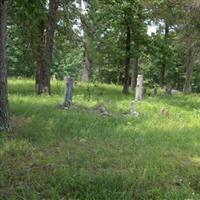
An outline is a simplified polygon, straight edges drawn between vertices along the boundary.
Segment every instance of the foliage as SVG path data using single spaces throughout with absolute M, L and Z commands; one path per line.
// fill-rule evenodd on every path
M 88 51 L 91 61 L 91 81 L 99 81 L 109 83 L 122 83 L 124 78 L 124 62 L 126 54 L 125 50 L 126 32 L 126 20 L 130 24 L 131 30 L 131 58 L 139 58 L 140 73 L 144 74 L 145 78 L 151 85 L 155 84 L 159 84 L 161 66 L 165 64 L 165 84 L 181 90 L 183 88 L 187 63 L 186 58 L 188 57 L 187 48 L 191 39 L 190 46 L 197 52 L 194 59 L 195 63 L 199 63 L 199 11 L 199 4 L 194 0 L 192 2 L 176 0 L 153 1 L 143 0 L 132 1 L 128 0 L 122 2 L 117 0 L 101 1 L 84 1 L 88 4 L 84 15 L 80 15 L 79 1 L 60 0 L 59 13 L 59 18 L 55 35 L 53 63 L 51 69 L 51 73 L 60 79 L 67 75 L 71 75 L 76 77 L 76 79 L 80 79 L 83 66 L 83 36 L 81 32 L 80 16 L 85 28 L 85 33 L 89 44 Z M 9 71 L 10 76 L 17 76 L 34 77 L 36 67 L 37 49 L 39 41 L 38 36 L 38 23 L 40 19 L 47 20 L 46 9 L 47 2 L 44 0 L 38 0 L 34 3 L 19 0 L 10 2 L 7 50 Z M 199 84 L 198 82 L 199 78 L 198 73 L 193 73 L 193 90 L 198 92 Z M 151 35 L 146 35 L 149 25 L 157 27 L 157 32 Z M 165 37 L 165 26 L 169 27 L 169 33 Z M 198 71 L 198 65 L 194 64 L 194 71 Z M 132 70 L 130 69 L 129 73 L 131 77 Z

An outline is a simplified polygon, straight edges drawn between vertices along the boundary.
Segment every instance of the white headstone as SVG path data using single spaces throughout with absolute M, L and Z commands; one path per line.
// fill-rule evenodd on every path
M 135 100 L 138 101 L 142 100 L 143 86 L 143 75 L 138 75 L 137 80 L 136 91 Z

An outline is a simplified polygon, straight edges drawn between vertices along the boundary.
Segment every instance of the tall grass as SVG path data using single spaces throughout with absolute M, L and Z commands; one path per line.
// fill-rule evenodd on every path
M 121 95 L 121 87 L 116 85 L 94 84 L 87 85 L 76 83 L 73 102 L 79 107 L 75 110 L 63 110 L 59 105 L 63 104 L 64 83 L 59 81 L 53 81 L 51 96 L 35 96 L 33 80 L 21 80 L 11 79 L 9 83 L 9 90 L 10 108 L 14 131 L 8 134 L 0 133 L 0 199 L 81 199 L 85 200 L 100 199 L 128 199 L 200 199 L 200 95 L 185 96 L 180 94 L 167 98 L 161 93 L 156 97 L 147 96 L 144 100 L 136 105 L 137 111 L 142 114 L 137 118 L 129 115 L 130 110 L 130 103 L 133 98 L 133 93 L 127 96 Z M 103 117 L 98 115 L 95 108 L 100 103 L 104 104 L 108 111 L 112 113 L 112 117 Z M 167 114 L 160 113 L 162 108 L 167 109 Z

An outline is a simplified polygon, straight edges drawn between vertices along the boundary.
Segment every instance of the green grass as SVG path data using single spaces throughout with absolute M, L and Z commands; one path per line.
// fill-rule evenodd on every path
M 130 111 L 130 103 L 133 98 L 133 93 L 127 96 L 121 95 L 121 87 L 113 85 L 90 85 L 90 97 L 88 96 L 87 85 L 76 84 L 74 94 L 74 103 L 79 106 L 77 111 L 62 110 L 59 105 L 62 104 L 63 98 L 64 83 L 55 81 L 52 86 L 52 96 L 34 96 L 34 80 L 19 80 L 11 79 L 9 83 L 10 110 L 14 129 L 13 133 L 0 133 L 0 199 L 18 200 L 25 199 L 29 200 L 36 199 L 60 199 L 101 200 L 164 199 L 200 199 L 200 96 L 196 95 L 184 96 L 180 94 L 166 98 L 161 93 L 156 97 L 147 97 L 137 105 L 137 110 L 142 114 L 138 118 L 123 114 Z M 103 103 L 112 114 L 112 117 L 101 117 L 96 113 L 95 108 L 98 103 Z M 166 108 L 169 114 L 165 115 L 160 113 L 161 108 Z

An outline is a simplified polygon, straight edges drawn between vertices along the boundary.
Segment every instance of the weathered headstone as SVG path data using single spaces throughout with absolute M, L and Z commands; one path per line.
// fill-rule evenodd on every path
M 136 90 L 135 100 L 138 101 L 142 100 L 143 88 L 143 75 L 138 75 L 137 81 Z
M 73 89 L 74 79 L 70 77 L 65 77 L 64 79 L 66 82 L 66 86 L 64 96 L 64 106 L 65 108 L 69 108 L 71 106 L 73 94 Z
M 97 107 L 97 109 L 98 113 L 102 116 L 110 116 L 112 115 L 108 112 L 103 104 L 99 104 Z
M 136 103 L 137 102 L 133 101 L 131 103 L 131 108 L 130 112 L 132 116 L 138 117 L 139 115 L 139 114 L 136 110 Z
M 166 87 L 165 90 L 165 95 L 168 96 L 172 96 L 172 88 L 170 87 Z
M 172 95 L 177 94 L 179 94 L 181 92 L 175 89 L 172 89 L 171 92 Z

